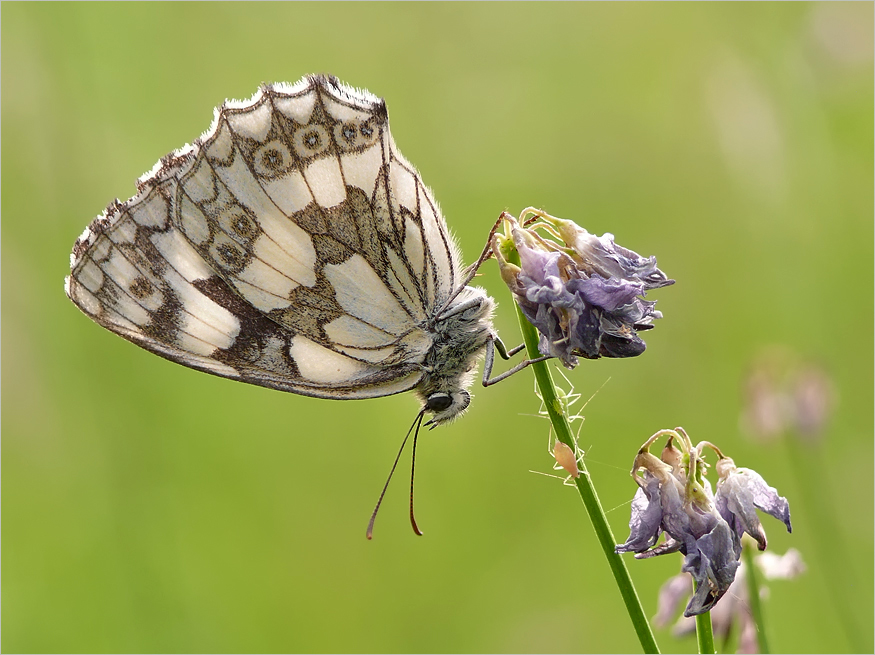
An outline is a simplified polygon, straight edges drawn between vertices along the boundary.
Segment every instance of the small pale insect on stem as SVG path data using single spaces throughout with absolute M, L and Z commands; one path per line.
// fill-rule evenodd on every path
M 548 452 L 556 461 L 552 468 L 557 471 L 562 470 L 569 474 L 564 479 L 560 477 L 538 471 L 529 470 L 530 472 L 563 480 L 563 483 L 568 486 L 576 486 L 570 480 L 580 478 L 581 472 L 580 464 L 586 453 L 577 446 L 577 439 L 575 439 L 575 448 L 573 449 L 557 439 L 550 448 L 549 441 L 553 441 L 552 430 L 548 437 Z
M 578 464 L 578 460 L 573 450 L 568 446 L 562 442 L 557 440 L 554 444 L 552 453 L 557 462 L 571 477 L 577 479 L 580 475 L 580 470 Z
M 415 533 L 419 536 L 423 534 L 419 529 L 416 523 L 414 515 L 414 489 L 415 455 L 416 445 L 419 432 L 425 413 L 425 408 L 418 413 L 418 414 L 403 440 L 393 464 L 386 482 L 382 490 L 369 522 L 366 534 L 368 540 L 372 539 L 374 526 L 378 511 L 380 507 L 403 450 L 411 434 L 414 434 L 412 463 L 411 474 L 410 497 L 410 516 L 411 524 Z

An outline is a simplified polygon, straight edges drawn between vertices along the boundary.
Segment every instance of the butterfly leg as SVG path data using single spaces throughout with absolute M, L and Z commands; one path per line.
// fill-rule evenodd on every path
M 504 343 L 499 340 L 496 340 L 496 349 L 498 349 L 500 354 L 502 358 L 507 360 L 511 357 L 525 348 L 525 344 L 523 343 L 512 349 L 504 351 L 501 350 L 505 348 Z
M 533 359 L 528 359 L 521 362 L 509 370 L 495 377 L 490 379 L 494 363 L 494 354 L 496 350 L 503 359 L 507 360 L 513 355 L 519 352 L 524 348 L 524 343 L 508 351 L 501 340 L 497 336 L 493 336 L 490 340 L 487 345 L 482 382 L 483 386 L 489 386 L 505 379 L 534 363 L 544 361 L 552 357 L 548 355 Z

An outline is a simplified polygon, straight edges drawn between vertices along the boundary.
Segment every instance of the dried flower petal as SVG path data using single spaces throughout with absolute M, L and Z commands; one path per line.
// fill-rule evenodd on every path
M 651 474 L 645 473 L 647 479 L 636 492 L 631 504 L 630 535 L 624 544 L 618 545 L 615 549 L 617 553 L 630 552 L 641 553 L 653 547 L 656 543 L 662 530 L 662 509 L 659 496 L 659 480 Z
M 759 550 L 765 550 L 767 545 L 765 532 L 756 513 L 757 508 L 780 520 L 786 525 L 788 532 L 793 532 L 790 520 L 789 504 L 786 498 L 779 496 L 776 489 L 769 486 L 757 472 L 746 468 L 737 468 L 731 458 L 726 457 L 718 461 L 717 468 L 720 477 L 715 498 L 715 504 L 722 517 L 731 525 L 739 540 L 745 532 L 756 540 Z
M 696 540 L 696 550 L 687 553 L 681 570 L 691 573 L 696 582 L 696 591 L 684 612 L 684 616 L 694 616 L 710 610 L 714 605 L 728 590 L 734 580 L 739 565 L 734 536 L 727 523 L 719 517 L 715 517 L 711 530 Z
M 633 279 L 641 282 L 643 288 L 647 290 L 669 285 L 675 283 L 656 267 L 656 257 L 644 258 L 632 251 L 614 243 L 614 236 L 607 232 L 601 237 L 597 237 L 571 221 L 551 217 L 549 221 L 565 242 L 575 252 L 572 256 L 582 269 L 590 275 L 597 274 L 605 278 Z

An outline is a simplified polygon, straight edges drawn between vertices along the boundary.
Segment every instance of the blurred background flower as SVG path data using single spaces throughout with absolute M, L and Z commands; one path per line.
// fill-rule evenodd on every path
M 732 639 L 736 640 L 738 653 L 762 653 L 755 623 L 751 610 L 746 562 L 742 562 L 733 582 L 724 598 L 710 611 L 715 640 L 721 640 L 719 652 L 727 652 Z M 653 624 L 657 627 L 667 627 L 678 613 L 679 609 L 693 594 L 692 578 L 689 573 L 682 572 L 666 581 L 659 591 L 657 613 L 653 618 Z M 793 580 L 807 570 L 798 550 L 791 548 L 783 555 L 777 555 L 771 552 L 758 553 L 753 560 L 764 580 Z M 696 626 L 695 617 L 680 616 L 671 631 L 677 636 L 695 636 Z M 769 587 L 760 584 L 760 596 L 763 600 L 769 597 Z
M 745 382 L 745 407 L 740 419 L 743 431 L 756 438 L 768 440 L 785 434 L 797 436 L 807 440 L 814 440 L 823 434 L 838 399 L 833 380 L 823 367 L 812 361 L 807 361 L 787 347 L 773 345 L 757 354 L 750 363 L 750 369 Z

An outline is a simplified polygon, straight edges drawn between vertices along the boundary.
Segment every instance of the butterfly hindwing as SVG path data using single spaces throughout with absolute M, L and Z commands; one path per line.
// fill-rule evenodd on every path
M 412 389 L 422 376 L 421 363 L 433 340 L 424 324 L 435 315 L 458 281 L 458 254 L 437 206 L 415 170 L 399 155 L 389 132 L 385 104 L 365 92 L 356 92 L 327 77 L 309 77 L 296 84 L 265 87 L 246 103 L 227 103 L 217 114 L 213 127 L 200 141 L 162 160 L 139 184 L 141 192 L 126 203 L 115 203 L 87 229 L 74 248 L 67 291 L 72 300 L 98 323 L 151 351 L 194 368 L 256 384 L 320 397 L 374 397 Z
M 192 282 L 212 276 L 212 272 L 170 224 L 170 200 L 174 183 L 169 181 L 146 190 L 127 203 L 111 205 L 104 214 L 93 222 L 74 246 L 71 275 L 67 281 L 67 294 L 87 314 L 100 324 L 146 348 L 187 365 L 221 375 L 235 377 L 236 371 L 211 356 L 218 350 L 230 347 L 239 333 L 240 323 L 236 315 L 205 297 Z

